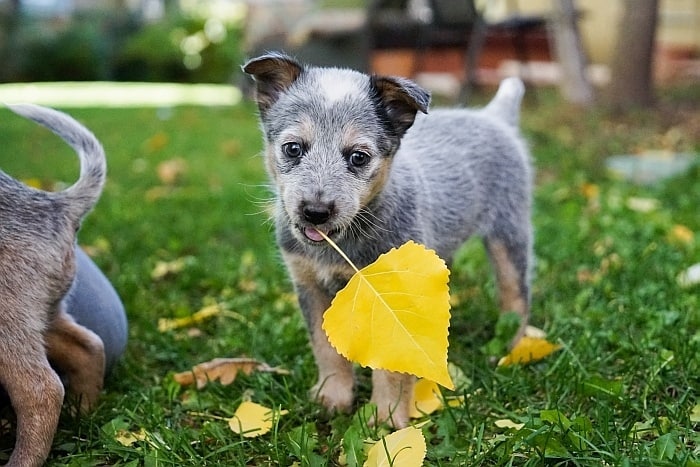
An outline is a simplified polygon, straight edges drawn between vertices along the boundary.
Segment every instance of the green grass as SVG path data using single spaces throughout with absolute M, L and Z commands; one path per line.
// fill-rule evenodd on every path
M 327 415 L 305 397 L 316 373 L 303 322 L 291 295 L 291 287 L 276 250 L 265 206 L 269 196 L 259 154 L 261 143 L 253 106 L 246 102 L 234 108 L 112 109 L 73 109 L 69 112 L 90 127 L 105 145 L 109 160 L 109 180 L 102 198 L 80 233 L 81 244 L 93 247 L 95 258 L 123 297 L 131 321 L 128 354 L 108 379 L 100 407 L 88 416 L 74 418 L 64 411 L 49 462 L 49 466 L 126 465 L 134 466 L 207 465 L 337 465 L 340 451 L 367 437 L 377 438 L 379 430 L 367 428 L 358 415 Z M 464 372 L 468 383 L 458 391 L 465 396 L 465 406 L 434 413 L 423 430 L 428 443 L 427 465 L 606 465 L 665 466 L 700 465 L 700 424 L 691 411 L 700 404 L 700 303 L 698 287 L 683 289 L 676 284 L 677 273 L 700 260 L 700 169 L 652 187 L 639 187 L 608 177 L 603 169 L 604 156 L 648 149 L 700 150 L 698 112 L 700 100 L 696 93 L 674 91 L 660 108 L 682 108 L 676 112 L 644 111 L 616 117 L 599 110 L 585 112 L 563 106 L 546 91 L 527 104 L 522 121 L 538 171 L 534 216 L 537 262 L 533 294 L 533 324 L 547 331 L 549 339 L 563 344 L 562 350 L 537 364 L 497 369 L 484 347 L 492 337 L 498 318 L 491 271 L 479 241 L 471 241 L 459 252 L 450 281 L 457 303 L 453 309 L 449 359 Z M 0 168 L 21 179 L 71 182 L 77 175 L 76 157 L 49 132 L 0 109 L 0 135 L 3 145 Z M 229 387 L 213 383 L 200 390 L 178 387 L 171 375 L 213 358 L 245 355 L 288 369 L 289 375 L 257 374 L 239 376 Z M 267 435 L 246 440 L 230 431 L 225 420 L 246 397 L 267 406 L 290 410 Z M 184 330 L 159 333 L 158 318 L 187 316 L 211 303 L 222 303 L 229 311 L 199 325 L 196 335 Z M 175 185 L 163 188 L 155 170 L 160 162 L 180 157 L 188 169 Z M 150 276 L 157 262 L 187 258 L 183 271 L 157 281 Z M 630 196 L 657 199 L 658 209 L 645 214 L 626 207 Z M 678 223 L 696 232 L 695 241 L 685 245 L 669 238 L 669 232 Z M 118 430 L 147 432 L 147 439 L 124 447 L 115 437 Z M 0 463 L 9 456 L 13 436 L 0 424 Z M 367 401 L 370 392 L 368 371 L 359 372 L 359 405 Z M 494 423 L 501 418 L 524 424 L 520 430 L 499 428 Z M 584 196 L 591 183 L 599 189 L 598 198 Z

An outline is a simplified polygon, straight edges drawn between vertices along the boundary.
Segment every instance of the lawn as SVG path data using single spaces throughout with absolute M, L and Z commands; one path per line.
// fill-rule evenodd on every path
M 428 446 L 425 465 L 576 465 L 699 466 L 700 457 L 700 286 L 680 287 L 677 276 L 700 259 L 700 166 L 672 179 L 643 187 L 609 175 L 604 168 L 605 156 L 655 149 L 700 153 L 700 97 L 695 86 L 665 91 L 660 109 L 614 116 L 601 110 L 582 111 L 564 106 L 548 91 L 527 98 L 522 123 L 537 169 L 534 217 L 537 261 L 533 291 L 533 323 L 562 349 L 537 363 L 498 368 L 488 350 L 499 318 L 490 267 L 479 241 L 469 241 L 457 256 L 450 279 L 453 305 L 448 359 L 465 375 L 457 391 L 465 404 L 432 413 L 422 427 Z M 64 410 L 48 466 L 128 465 L 134 466 L 209 465 L 340 465 L 341 450 L 350 465 L 365 454 L 355 446 L 364 438 L 376 439 L 386 431 L 365 426 L 362 416 L 326 414 L 305 396 L 315 379 L 315 367 L 300 314 L 274 243 L 267 211 L 269 195 L 260 154 L 261 142 L 253 105 L 247 102 L 231 107 L 69 109 L 102 140 L 108 154 L 109 176 L 103 197 L 80 231 L 80 240 L 115 285 L 125 302 L 130 322 L 130 341 L 126 356 L 107 381 L 101 404 L 93 414 L 77 418 Z M 1 169 L 18 178 L 54 188 L 77 177 L 77 158 L 50 133 L 0 108 Z M 175 384 L 173 374 L 213 358 L 247 356 L 287 370 L 289 374 L 259 373 L 240 375 L 230 386 L 212 382 L 200 390 Z M 243 399 L 286 410 L 267 435 L 246 439 L 230 430 L 227 422 Z M 191 326 L 159 332 L 158 319 L 187 317 L 211 304 L 223 311 Z M 0 463 L 8 458 L 13 440 L 6 422 L 0 425 Z M 369 372 L 358 372 L 358 407 L 369 398 Z

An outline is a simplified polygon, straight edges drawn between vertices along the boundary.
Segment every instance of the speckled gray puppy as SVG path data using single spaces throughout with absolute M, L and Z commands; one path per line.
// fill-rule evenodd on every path
M 531 170 L 528 152 L 518 133 L 519 107 L 525 87 L 516 77 L 505 80 L 491 103 L 481 110 L 455 109 L 428 110 L 429 94 L 410 80 L 396 77 L 369 76 L 352 70 L 305 66 L 282 54 L 273 53 L 250 60 L 243 68 L 256 80 L 256 94 L 264 136 L 266 167 L 276 191 L 275 219 L 277 240 L 295 287 L 308 327 L 320 377 L 311 394 L 330 409 L 350 410 L 353 400 L 354 377 L 351 364 L 331 347 L 321 327 L 322 316 L 337 291 L 345 285 L 354 271 L 323 240 L 318 230 L 331 237 L 358 267 L 364 267 L 383 253 L 410 240 L 424 244 L 449 261 L 457 248 L 473 234 L 482 236 L 495 270 L 502 309 L 520 313 L 522 334 L 529 315 L 532 232 L 530 220 L 531 202 Z M 373 376 L 372 402 L 377 404 L 379 418 L 401 428 L 407 424 L 414 379 L 408 375 L 375 370 Z
M 95 403 L 103 385 L 105 362 L 103 342 L 97 335 L 75 322 L 63 309 L 62 300 L 72 284 L 75 274 L 75 236 L 82 219 L 98 200 L 105 180 L 105 157 L 101 145 L 87 129 L 65 114 L 43 107 L 25 104 L 11 106 L 13 111 L 49 128 L 69 143 L 78 153 L 81 163 L 80 178 L 74 185 L 62 192 L 50 193 L 28 187 L 0 171 L 0 384 L 7 392 L 17 417 L 17 433 L 15 447 L 7 465 L 13 467 L 41 466 L 48 455 L 55 432 L 64 397 L 64 388 L 61 380 L 49 363 L 54 364 L 68 380 L 69 389 L 76 397 L 81 409 L 87 409 Z

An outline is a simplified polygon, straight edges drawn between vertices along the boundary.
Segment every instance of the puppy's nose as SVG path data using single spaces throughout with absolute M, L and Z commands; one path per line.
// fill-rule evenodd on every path
M 314 225 L 319 225 L 324 223 L 328 221 L 332 214 L 334 207 L 333 203 L 325 204 L 315 204 L 305 204 L 302 208 L 302 212 L 305 220 L 309 222 Z

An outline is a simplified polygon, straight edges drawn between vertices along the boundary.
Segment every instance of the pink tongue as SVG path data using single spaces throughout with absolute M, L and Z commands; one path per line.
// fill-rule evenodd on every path
M 323 241 L 323 237 L 321 235 L 315 228 L 311 227 L 306 227 L 304 230 L 304 234 L 311 240 L 317 242 Z

